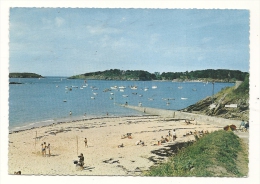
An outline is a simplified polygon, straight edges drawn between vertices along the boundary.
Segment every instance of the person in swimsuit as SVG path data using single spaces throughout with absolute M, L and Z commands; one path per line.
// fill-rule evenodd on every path
M 85 147 L 88 147 L 87 140 L 87 139 L 86 137 L 84 141 L 85 143 Z

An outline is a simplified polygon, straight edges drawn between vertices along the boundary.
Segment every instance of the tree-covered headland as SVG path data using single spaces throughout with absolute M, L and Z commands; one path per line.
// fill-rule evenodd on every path
M 244 72 L 237 70 L 233 70 L 219 69 L 215 70 L 213 69 L 201 70 L 181 72 L 168 72 L 158 73 L 160 72 L 151 73 L 146 71 L 140 70 L 128 70 L 110 69 L 110 70 L 91 72 L 70 77 L 70 79 L 86 79 L 109 80 L 137 80 L 141 81 L 160 80 L 186 81 L 190 81 L 197 80 L 204 81 L 227 82 L 244 81 L 245 78 L 248 73 L 249 72 Z

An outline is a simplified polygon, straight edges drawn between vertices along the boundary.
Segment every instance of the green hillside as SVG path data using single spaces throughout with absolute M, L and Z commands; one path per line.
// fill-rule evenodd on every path
M 207 134 L 200 138 L 196 140 L 198 141 L 191 143 L 186 143 L 186 145 L 180 147 L 174 156 L 170 157 L 167 162 L 161 164 L 156 166 L 152 166 L 150 170 L 144 174 L 147 176 L 170 176 L 189 177 L 193 176 L 200 177 L 243 177 L 248 175 L 248 151 L 244 142 L 236 135 L 232 132 L 233 131 L 229 132 L 222 130 Z
M 247 75 L 241 85 L 232 87 L 228 87 L 220 91 L 219 93 L 215 94 L 213 98 L 212 97 L 208 97 L 200 101 L 195 104 L 183 109 L 183 111 L 196 113 L 203 114 L 211 116 L 217 116 L 230 119 L 234 119 L 239 120 L 244 119 L 248 121 L 249 117 L 249 75 Z M 226 107 L 226 105 L 230 105 L 231 104 L 237 104 L 237 108 Z M 216 107 L 214 108 L 209 108 L 212 103 L 216 105 Z

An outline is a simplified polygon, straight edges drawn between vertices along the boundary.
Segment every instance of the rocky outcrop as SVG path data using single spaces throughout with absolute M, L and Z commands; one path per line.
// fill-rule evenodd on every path
M 207 115 L 210 116 L 215 116 L 224 118 L 228 119 L 239 120 L 243 119 L 247 121 L 249 120 L 249 98 L 248 91 L 243 92 L 245 93 L 240 93 L 238 94 L 237 90 L 237 86 L 233 87 L 232 87 L 224 89 L 217 94 L 216 93 L 212 99 L 212 97 L 208 97 L 184 109 L 181 110 L 184 112 L 188 112 Z

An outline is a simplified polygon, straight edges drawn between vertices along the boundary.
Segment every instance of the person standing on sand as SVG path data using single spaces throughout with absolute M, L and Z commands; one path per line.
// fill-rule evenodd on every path
M 87 140 L 87 139 L 86 137 L 84 141 L 85 143 L 85 147 L 88 147 Z
M 173 136 L 173 141 L 176 140 L 177 136 L 176 135 L 175 129 L 173 129 L 173 134 L 172 138 Z
M 243 119 L 240 125 L 240 129 L 244 130 L 245 126 L 245 123 Z
M 41 150 L 42 154 L 43 157 L 44 155 L 44 151 L 43 144 L 41 144 L 42 148 Z
M 48 147 L 48 151 L 49 153 L 48 154 L 50 158 L 50 144 L 48 144 L 47 149 Z

